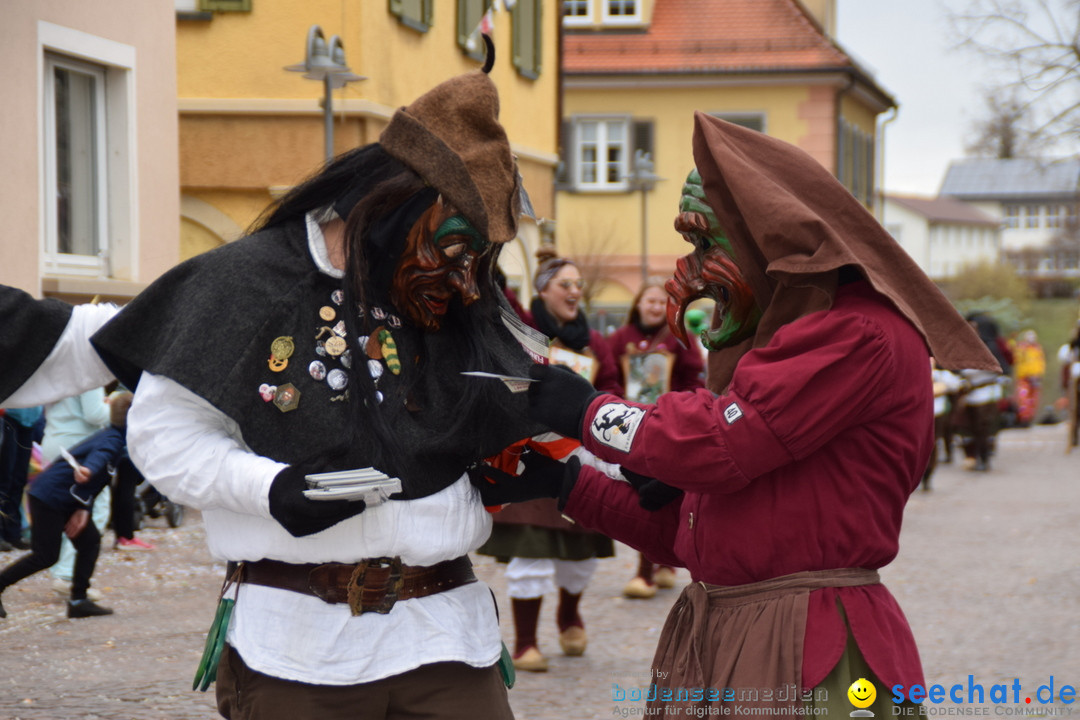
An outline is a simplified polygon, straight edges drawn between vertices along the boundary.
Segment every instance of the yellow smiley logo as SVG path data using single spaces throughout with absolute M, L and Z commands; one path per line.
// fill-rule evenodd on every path
M 857 708 L 864 709 L 873 704 L 876 698 L 876 689 L 874 685 L 864 678 L 859 678 L 848 689 L 848 697 L 853 706 Z

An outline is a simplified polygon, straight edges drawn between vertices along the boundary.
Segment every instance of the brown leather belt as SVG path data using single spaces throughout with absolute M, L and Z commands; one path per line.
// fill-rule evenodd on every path
M 294 564 L 271 560 L 228 562 L 226 578 L 234 581 L 267 586 L 315 596 L 328 603 L 348 603 L 354 616 L 369 612 L 388 614 L 397 601 L 436 594 L 477 581 L 470 558 L 463 556 L 429 566 L 404 566 L 399 557 L 367 559 L 358 563 Z

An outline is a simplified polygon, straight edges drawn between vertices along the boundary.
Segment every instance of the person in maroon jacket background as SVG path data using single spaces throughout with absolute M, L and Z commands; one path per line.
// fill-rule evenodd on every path
M 850 713 L 847 690 L 856 680 L 877 686 L 876 701 L 867 709 L 879 716 L 895 714 L 892 688 L 925 684 L 917 647 L 904 615 L 875 572 L 896 556 L 904 505 L 920 481 L 934 443 L 930 354 L 945 368 L 997 369 L 997 363 L 943 295 L 853 195 L 808 154 L 786 143 L 698 112 L 695 116 L 694 157 L 697 169 L 685 184 L 676 227 L 694 247 L 669 284 L 669 325 L 679 334 L 686 306 L 703 295 L 717 301 L 711 328 L 702 336 L 709 351 L 708 390 L 667 393 L 648 405 L 596 391 L 576 375 L 546 366 L 533 366 L 529 414 L 556 432 L 579 439 L 602 460 L 621 464 L 626 483 L 611 479 L 572 459 L 559 468 L 532 462 L 523 476 L 492 485 L 482 497 L 547 493 L 578 524 L 608 533 L 659 561 L 688 567 L 692 580 L 670 612 L 654 658 L 650 709 L 657 713 L 763 705 L 785 713 Z
M 695 344 L 701 342 L 695 337 L 690 339 L 691 345 L 684 345 L 669 329 L 666 322 L 667 295 L 664 278 L 652 277 L 644 282 L 633 299 L 626 323 L 607 338 L 628 399 L 647 403 L 655 400 L 657 391 L 687 391 L 704 387 L 704 367 L 701 354 Z M 675 570 L 666 564 L 658 567 L 643 554 L 639 553 L 639 566 L 636 574 L 622 590 L 627 598 L 647 599 L 655 596 L 658 588 L 672 588 L 675 582 Z M 655 384 L 631 382 L 626 374 L 632 358 L 640 359 L 652 354 L 658 365 L 668 368 L 665 376 Z M 634 397 L 631 389 L 638 386 L 643 390 Z

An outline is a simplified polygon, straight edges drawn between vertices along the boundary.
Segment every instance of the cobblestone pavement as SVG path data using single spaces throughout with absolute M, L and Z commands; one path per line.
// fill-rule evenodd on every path
M 1056 692 L 1065 684 L 1080 685 L 1080 501 L 1080 451 L 1066 457 L 1061 426 L 1005 431 L 992 472 L 975 474 L 953 465 L 940 466 L 931 492 L 918 492 L 909 503 L 899 557 L 881 573 L 909 618 L 919 644 L 928 684 L 967 684 L 968 674 L 984 687 L 1021 681 L 1021 701 L 1054 678 Z M 0 621 L 0 720 L 145 720 L 215 718 L 212 693 L 191 692 L 190 683 L 212 615 L 223 569 L 207 556 L 197 512 L 189 514 L 184 527 L 170 530 L 158 519 L 139 536 L 159 546 L 153 552 L 103 551 L 94 582 L 117 615 L 73 621 L 65 619 L 63 600 L 52 591 L 48 574 L 35 575 L 3 593 L 9 617 Z M 585 656 L 572 659 L 559 654 L 554 620 L 555 598 L 546 599 L 541 616 L 541 644 L 552 665 L 548 674 L 520 674 L 510 699 L 519 720 L 608 717 L 635 704 L 612 702 L 610 686 L 647 685 L 650 658 L 666 614 L 677 595 L 678 587 L 645 602 L 622 599 L 620 590 L 636 566 L 636 553 L 621 545 L 616 558 L 603 562 L 581 605 L 591 641 Z M 478 574 L 492 585 L 503 607 L 503 635 L 510 644 L 512 631 L 501 566 L 478 556 Z M 1068 711 L 1069 705 L 1036 706 L 1038 712 Z M 18 554 L 5 553 L 0 563 L 11 562 Z

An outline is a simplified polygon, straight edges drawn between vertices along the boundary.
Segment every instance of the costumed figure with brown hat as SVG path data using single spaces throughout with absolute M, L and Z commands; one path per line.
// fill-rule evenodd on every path
M 614 544 L 608 536 L 583 529 L 562 517 L 551 498 L 514 503 L 497 512 L 491 538 L 477 551 L 506 562 L 507 591 L 512 605 L 515 639 L 512 657 L 516 669 L 534 672 L 547 671 L 549 662 L 540 650 L 537 632 L 543 596 L 558 590 L 559 598 L 556 615 L 561 651 L 570 657 L 584 654 L 588 639 L 580 609 L 581 598 L 598 565 L 598 559 L 614 556 Z M 542 262 L 533 279 L 537 295 L 530 305 L 532 324 L 552 341 L 548 351 L 551 363 L 562 364 L 588 376 L 595 386 L 620 395 L 622 391 L 615 362 L 605 339 L 589 326 L 580 304 L 584 284 L 579 269 L 571 259 L 553 257 Z M 536 461 L 545 462 L 539 454 L 565 462 L 580 449 L 580 443 L 549 434 L 531 439 L 514 450 L 529 451 L 531 473 L 537 473 Z M 561 476 L 562 466 L 551 463 L 551 472 Z
M 896 557 L 904 505 L 919 483 L 934 445 L 930 355 L 946 368 L 997 368 L 997 363 L 948 301 L 864 207 L 812 157 L 781 141 L 698 112 L 695 117 L 694 154 L 697 170 L 685 184 L 676 228 L 694 247 L 668 285 L 671 330 L 681 334 L 683 309 L 704 294 L 717 301 L 712 327 L 701 336 L 710 350 L 707 390 L 668 393 L 647 405 L 599 392 L 576 375 L 538 364 L 531 369 L 530 413 L 555 432 L 579 439 L 600 458 L 620 464 L 628 482 L 614 481 L 571 461 L 555 490 L 561 510 L 581 525 L 607 533 L 659 561 L 688 568 L 692 580 L 672 609 L 655 652 L 651 708 L 657 713 L 688 715 L 690 708 L 767 706 L 779 714 L 806 714 L 809 706 L 833 705 L 830 717 L 851 714 L 847 688 L 860 679 L 876 685 L 876 701 L 866 709 L 880 717 L 896 714 L 890 687 L 924 685 L 919 655 L 908 622 L 876 571 Z
M 607 338 L 616 362 L 627 399 L 646 404 L 654 402 L 660 394 L 670 391 L 690 391 L 703 387 L 704 371 L 702 355 L 697 347 L 685 344 L 669 329 L 666 320 L 667 296 L 664 277 L 650 277 L 642 284 L 632 301 L 626 323 Z M 639 554 L 639 563 L 636 575 L 623 588 L 624 597 L 647 600 L 655 596 L 659 588 L 672 588 L 675 583 L 675 569 L 665 565 L 657 566 L 643 554 Z
M 497 90 L 485 72 L 473 72 L 448 80 L 395 113 L 377 143 L 345 153 L 275 203 L 249 236 L 180 264 L 142 293 L 93 339 L 103 358 L 136 393 L 127 431 L 132 457 L 149 482 L 175 501 L 202 510 L 210 553 L 229 564 L 221 604 L 195 681 L 204 690 L 216 677 L 219 712 L 230 718 L 510 718 L 506 687 L 512 668 L 505 664 L 492 591 L 475 577 L 468 557 L 489 535 L 491 520 L 465 473 L 471 463 L 541 429 L 526 419 L 525 398 L 501 384 L 461 375 L 468 370 L 521 376 L 532 360 L 502 321 L 510 313 L 493 273 L 501 245 L 515 237 L 522 202 L 519 173 L 498 115 Z

